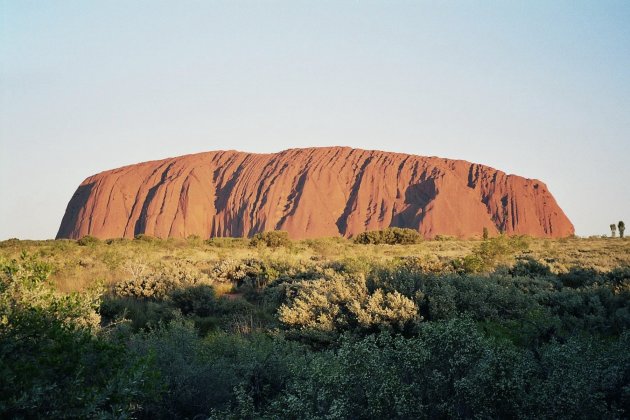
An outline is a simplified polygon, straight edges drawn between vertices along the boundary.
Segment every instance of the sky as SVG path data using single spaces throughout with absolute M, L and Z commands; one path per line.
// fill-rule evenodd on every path
M 289 148 L 338 145 L 467 160 L 545 182 L 581 236 L 609 234 L 609 224 L 630 219 L 630 2 L 626 1 L 280 1 L 129 1 L 125 0 L 63 1 L 0 0 L 0 238 L 42 239 L 55 237 L 67 204 L 77 186 L 89 175 L 128 164 L 205 151 L 231 149 L 253 152 L 275 152 Z

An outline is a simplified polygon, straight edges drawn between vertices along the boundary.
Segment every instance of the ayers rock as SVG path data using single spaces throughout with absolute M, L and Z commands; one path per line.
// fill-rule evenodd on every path
M 484 227 L 491 233 L 524 234 L 539 237 L 565 237 L 574 233 L 574 227 L 542 181 L 511 175 L 489 167 L 464 161 L 340 147 L 292 149 L 272 154 L 258 154 L 233 151 L 216 151 L 136 164 L 108 171 L 89 177 L 80 185 L 68 205 L 56 238 L 78 238 L 89 235 L 101 238 L 128 237 L 143 234 L 159 237 L 216 236 L 250 236 L 260 231 L 285 230 L 294 239 L 332 236 L 352 236 L 364 231 L 381 229 L 392 226 L 412 228 L 429 238 L 439 234 L 466 237 L 480 236 Z

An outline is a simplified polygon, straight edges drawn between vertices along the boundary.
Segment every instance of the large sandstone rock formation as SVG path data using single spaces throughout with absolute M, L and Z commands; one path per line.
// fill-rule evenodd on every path
M 541 237 L 563 237 L 574 233 L 573 226 L 542 182 L 504 173 L 489 167 L 464 161 L 339 147 L 294 149 L 272 154 L 256 154 L 231 151 L 209 152 L 137 164 L 108 171 L 87 178 L 78 188 L 69 203 L 58 233 L 57 238 L 79 238 L 89 234 L 100 238 L 131 237 L 141 233 L 158 237 L 217 236 L 250 236 L 260 231 L 287 230 L 293 239 L 329 236 L 352 236 L 360 232 L 395 226 L 416 229 L 427 238 L 440 234 L 462 237 L 480 236 L 485 226 L 491 233 L 524 234 Z

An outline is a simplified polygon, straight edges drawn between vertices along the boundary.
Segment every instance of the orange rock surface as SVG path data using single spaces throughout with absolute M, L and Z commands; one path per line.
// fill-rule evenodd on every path
M 322 148 L 292 149 L 272 154 L 257 154 L 232 151 L 216 151 L 136 164 L 104 172 L 87 178 L 78 188 L 69 203 L 58 233 L 57 238 L 78 238 L 89 235 L 101 238 L 132 237 L 140 233 L 163 238 L 196 235 L 206 238 L 217 236 L 250 236 L 261 231 L 286 230 L 293 239 L 333 236 L 352 236 L 364 231 L 381 229 L 392 226 L 413 228 L 429 239 L 439 234 L 466 237 L 480 236 L 485 226 L 490 233 L 525 234 L 538 237 L 565 237 L 574 233 L 574 228 L 542 181 L 507 174 L 489 167 L 464 161 L 340 147 Z

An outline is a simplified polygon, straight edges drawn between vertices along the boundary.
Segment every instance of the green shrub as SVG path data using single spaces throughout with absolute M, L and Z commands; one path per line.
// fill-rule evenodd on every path
M 337 274 L 333 279 L 308 281 L 297 284 L 294 290 L 288 291 L 292 296 L 288 302 L 280 307 L 278 311 L 280 321 L 295 335 L 315 344 L 331 340 L 343 330 L 363 330 L 367 331 L 380 329 L 402 331 L 407 330 L 418 318 L 418 311 L 414 302 L 398 292 L 385 292 L 379 289 L 370 294 L 363 276 L 348 277 Z
M 131 297 L 120 297 L 108 295 L 103 297 L 100 309 L 100 313 L 103 319 L 104 325 L 129 325 L 133 331 L 137 331 L 169 322 L 178 316 L 179 312 L 166 301 L 159 301 L 143 299 L 139 299 Z
M 173 264 L 167 265 L 163 265 L 153 272 L 144 273 L 145 266 L 137 266 L 131 263 L 128 268 L 132 275 L 132 278 L 118 282 L 113 287 L 113 293 L 119 297 L 132 297 L 140 299 L 147 299 L 162 300 L 172 291 L 179 288 L 196 285 L 205 284 L 209 285 L 213 282 L 208 276 L 199 270 L 191 263 L 185 260 L 179 260 Z
M 371 231 L 363 232 L 359 234 L 354 238 L 354 242 L 358 244 L 373 244 L 377 245 L 382 244 L 395 245 L 399 244 L 403 245 L 410 244 L 415 244 L 421 242 L 423 238 L 416 230 L 405 228 L 391 227 L 383 230 Z
M 265 246 L 273 248 L 282 247 L 287 247 L 291 245 L 291 242 L 288 235 L 288 232 L 284 231 L 269 231 L 267 232 L 261 232 L 256 234 L 252 237 L 250 241 L 250 245 L 254 247 L 261 246 Z
M 129 357 L 124 346 L 108 340 L 99 333 L 100 316 L 96 311 L 100 299 L 97 292 L 65 294 L 57 292 L 48 281 L 50 266 L 23 254 L 22 259 L 0 264 L 0 378 L 0 418 L 37 418 L 43 415 L 53 418 L 95 418 L 132 417 L 138 408 L 138 402 L 146 396 L 148 382 L 147 365 L 142 357 Z
M 483 259 L 483 257 L 476 253 L 472 253 L 460 259 L 454 260 L 452 262 L 454 268 L 457 272 L 470 273 L 477 273 L 481 272 L 485 270 L 489 270 L 492 266 Z
M 618 267 L 610 271 L 607 276 L 610 282 L 616 287 L 624 287 L 630 290 L 630 266 L 625 266 L 623 267 Z
M 373 268 L 373 260 L 369 257 L 361 255 L 357 257 L 348 257 L 329 262 L 323 263 L 321 268 L 325 269 L 330 268 L 339 273 L 351 275 L 356 274 L 361 275 L 365 275 Z
M 242 278 L 243 274 L 237 272 L 239 264 L 238 261 L 231 259 L 223 259 L 213 265 L 208 271 L 209 275 L 214 279 L 220 281 L 234 281 Z
M 210 270 L 210 275 L 216 280 L 220 282 L 233 282 L 239 287 L 243 286 L 258 289 L 262 288 L 278 277 L 278 273 L 273 264 L 258 259 L 250 258 L 239 262 L 234 260 L 228 259 L 222 260 L 214 265 Z
M 266 410 L 284 389 L 289 380 L 293 365 L 302 362 L 304 358 L 293 343 L 259 334 L 252 334 L 247 336 L 221 333 L 212 334 L 202 339 L 198 335 L 191 321 L 176 319 L 169 323 L 133 336 L 130 345 L 132 352 L 138 355 L 153 354 L 156 374 L 161 383 L 160 397 L 143 405 L 142 418 L 260 418 L 254 415 L 248 417 L 243 415 L 245 409 L 239 403 L 250 405 L 252 411 Z
M 570 288 L 580 288 L 589 286 L 596 282 L 602 281 L 603 280 L 600 273 L 595 270 L 590 268 L 576 267 L 571 267 L 567 273 L 563 273 L 559 275 L 559 278 L 562 282 L 563 286 Z
M 80 238 L 76 243 L 80 246 L 85 246 L 94 245 L 102 242 L 97 238 L 93 236 L 87 235 Z
M 408 339 L 384 333 L 359 339 L 348 335 L 343 336 L 337 349 L 320 352 L 292 368 L 293 374 L 284 391 L 270 407 L 267 418 L 342 418 L 353 419 L 392 418 L 410 419 L 421 418 L 517 418 L 516 398 L 525 396 L 528 383 L 524 380 L 527 370 L 519 368 L 524 358 L 519 351 L 511 348 L 503 349 L 493 344 L 479 333 L 471 321 L 456 320 L 442 323 L 427 323 L 420 328 L 420 337 Z
M 135 278 L 119 282 L 114 285 L 113 290 L 116 295 L 120 297 L 132 297 L 138 299 L 152 299 L 159 300 L 163 299 L 173 290 L 178 286 L 177 282 L 168 277 L 156 275 L 146 275 L 138 278 Z
M 523 259 L 519 259 L 508 271 L 510 275 L 515 276 L 529 277 L 533 278 L 550 276 L 552 274 L 550 268 L 546 265 L 542 263 L 531 258 L 525 258 Z
M 524 251 L 529 248 L 530 238 L 523 236 L 519 236 L 509 237 L 505 235 L 500 236 L 483 241 L 474 249 L 472 253 L 458 260 L 453 261 L 454 268 L 458 271 L 468 273 L 486 272 L 491 270 L 496 267 L 499 263 L 504 263 L 516 253 Z
M 185 315 L 193 314 L 198 316 L 205 317 L 210 315 L 216 310 L 217 302 L 216 296 L 213 288 L 207 285 L 201 285 L 176 289 L 169 295 L 174 306 L 180 310 Z

